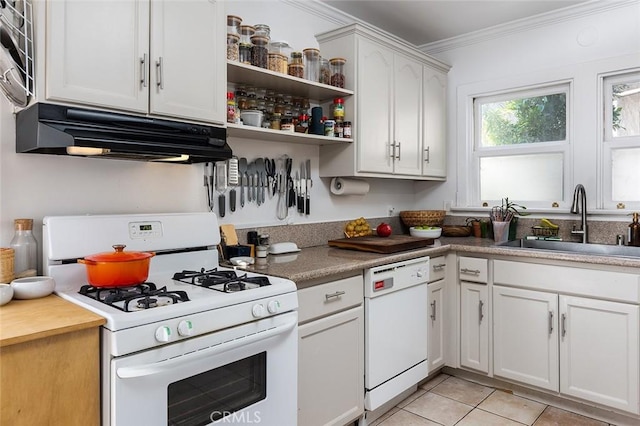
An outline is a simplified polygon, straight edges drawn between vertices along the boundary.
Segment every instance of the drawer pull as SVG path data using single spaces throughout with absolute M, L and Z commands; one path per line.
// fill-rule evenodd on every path
M 481 271 L 478 269 L 473 269 L 463 268 L 459 271 L 464 274 L 480 275 Z
M 436 265 L 432 265 L 434 266 L 432 267 L 434 271 L 438 271 L 442 269 L 447 265 L 445 264 L 434 264 Z
M 433 301 L 431 304 L 432 311 L 431 315 L 431 319 L 435 321 L 436 319 L 436 301 Z
M 325 297 L 327 301 L 333 298 L 337 298 L 345 294 L 345 291 L 336 291 L 335 293 L 327 294 L 325 294 Z

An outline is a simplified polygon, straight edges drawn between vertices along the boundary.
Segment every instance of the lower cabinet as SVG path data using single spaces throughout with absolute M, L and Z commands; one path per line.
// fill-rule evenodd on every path
M 363 298 L 363 276 L 358 276 L 299 290 L 299 339 L 298 424 L 307 426 L 322 425 L 344 425 L 354 421 L 364 412 L 364 333 Z
M 640 324 L 637 288 L 638 277 L 633 274 L 544 265 L 525 264 L 495 260 L 495 282 L 530 287 L 528 289 L 497 285 L 493 285 L 493 371 L 494 375 L 635 414 L 640 414 L 640 363 L 639 344 Z M 603 294 L 621 301 L 601 300 Z M 581 296 L 567 295 L 578 291 L 583 292 Z M 544 291 L 530 289 L 532 287 L 544 287 Z
M 460 361 L 461 366 L 485 373 L 489 373 L 489 336 L 488 289 L 486 284 L 481 284 L 461 282 L 461 325 L 460 336 L 461 340 L 460 345 L 461 356 Z

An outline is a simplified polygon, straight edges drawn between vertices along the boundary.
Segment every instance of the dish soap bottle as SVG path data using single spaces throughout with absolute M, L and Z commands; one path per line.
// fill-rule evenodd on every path
M 629 226 L 629 231 L 628 240 L 630 246 L 640 246 L 640 230 L 639 215 L 636 211 L 633 214 L 633 222 Z
M 37 275 L 37 243 L 32 233 L 33 219 L 16 219 L 14 222 L 15 230 L 15 234 L 10 243 L 10 247 L 14 249 L 14 274 L 16 279 L 26 277 Z

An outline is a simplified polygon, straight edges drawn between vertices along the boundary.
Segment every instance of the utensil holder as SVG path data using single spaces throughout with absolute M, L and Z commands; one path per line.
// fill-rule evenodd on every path
M 494 242 L 504 242 L 508 241 L 510 221 L 503 222 L 493 221 L 493 226 Z

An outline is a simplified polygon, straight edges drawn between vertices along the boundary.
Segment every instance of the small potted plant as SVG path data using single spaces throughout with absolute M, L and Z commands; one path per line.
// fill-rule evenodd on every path
M 514 240 L 516 236 L 517 222 L 519 216 L 525 216 L 530 213 L 524 211 L 526 207 L 516 203 L 509 201 L 508 197 L 506 197 L 501 200 L 501 205 L 493 207 L 490 214 L 490 217 L 493 224 L 495 241 L 501 241 Z M 508 228 L 508 233 L 506 228 Z

